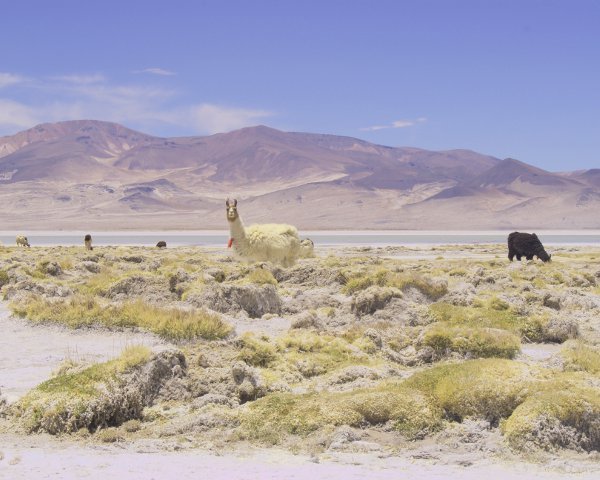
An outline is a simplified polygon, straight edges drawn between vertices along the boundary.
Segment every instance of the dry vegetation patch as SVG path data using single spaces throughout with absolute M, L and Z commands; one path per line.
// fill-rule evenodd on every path
M 30 320 L 38 322 L 53 322 L 67 325 L 72 328 L 87 326 L 99 325 L 110 328 L 129 327 L 141 327 L 169 340 L 185 340 L 197 338 L 204 338 L 209 340 L 227 337 L 232 332 L 232 327 L 222 320 L 220 316 L 200 309 L 190 310 L 184 310 L 173 308 L 161 308 L 144 303 L 140 300 L 118 304 L 102 305 L 95 297 L 78 295 L 68 299 L 50 300 L 37 296 L 31 297 L 25 301 L 12 305 L 13 312 Z

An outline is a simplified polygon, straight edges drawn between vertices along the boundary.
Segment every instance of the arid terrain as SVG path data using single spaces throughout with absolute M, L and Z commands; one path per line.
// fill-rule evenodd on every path
M 225 198 L 231 196 L 240 199 L 240 212 L 247 223 L 285 222 L 303 229 L 414 229 L 477 230 L 494 229 L 599 229 L 600 223 L 597 213 L 600 203 L 600 169 L 569 172 L 550 172 L 525 163 L 526 159 L 501 159 L 464 149 L 439 151 L 377 145 L 355 138 L 322 134 L 285 132 L 261 125 L 204 137 L 160 138 L 137 132 L 117 124 L 90 120 L 43 124 L 0 140 L 0 224 L 4 230 L 183 229 L 225 229 L 222 213 Z
M 396 478 L 400 470 L 416 478 L 481 477 L 523 478 L 534 473 L 540 478 L 592 478 L 600 473 L 600 247 L 566 246 L 551 249 L 553 262 L 508 262 L 505 245 L 451 245 L 420 247 L 353 247 L 317 248 L 314 256 L 285 269 L 269 263 L 247 264 L 232 257 L 225 249 L 182 247 L 163 250 L 147 247 L 97 247 L 91 252 L 79 247 L 0 247 L 1 336 L 0 399 L 0 475 L 26 479 L 28 474 L 59 476 L 61 471 L 92 479 L 128 469 L 131 478 L 143 478 L 143 471 L 178 473 L 179 478 L 191 478 L 197 468 L 216 469 L 215 478 L 271 478 L 292 477 L 365 478 Z

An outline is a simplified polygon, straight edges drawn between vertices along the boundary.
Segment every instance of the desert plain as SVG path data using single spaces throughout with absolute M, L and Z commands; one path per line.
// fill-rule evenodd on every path
M 92 252 L 80 247 L 0 247 L 0 356 L 0 474 L 10 478 L 98 478 L 127 473 L 128 478 L 194 477 L 208 468 L 214 478 L 397 478 L 400 473 L 413 478 L 481 477 L 504 478 L 596 478 L 600 469 L 600 247 L 576 245 L 551 246 L 552 262 L 508 262 L 505 244 L 316 248 L 314 255 L 287 269 L 268 263 L 246 263 L 220 247 L 96 247 Z

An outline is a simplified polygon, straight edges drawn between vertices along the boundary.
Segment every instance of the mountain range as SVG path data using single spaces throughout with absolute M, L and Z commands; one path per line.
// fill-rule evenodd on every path
M 285 132 L 264 126 L 249 127 L 227 133 L 205 136 L 162 138 L 141 133 L 111 122 L 80 120 L 40 125 L 0 140 L 0 230 L 187 229 L 227 229 L 224 205 L 226 197 L 238 198 L 238 208 L 245 223 L 289 222 L 303 229 L 390 229 L 457 230 L 496 229 L 575 229 L 600 228 L 600 169 L 559 173 L 546 171 L 515 159 L 501 159 L 467 150 L 430 151 L 416 148 L 380 146 L 355 138 L 322 134 Z

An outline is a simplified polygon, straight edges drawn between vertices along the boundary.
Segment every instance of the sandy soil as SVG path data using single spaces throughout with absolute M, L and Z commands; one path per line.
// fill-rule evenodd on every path
M 294 455 L 278 449 L 254 449 L 245 451 L 221 452 L 200 450 L 165 451 L 152 445 L 132 444 L 126 446 L 84 446 L 43 436 L 25 438 L 5 435 L 0 437 L 0 478 L 17 480 L 42 479 L 150 479 L 176 478 L 180 480 L 206 478 L 204 471 L 209 473 L 210 480 L 301 479 L 328 479 L 332 480 L 369 479 L 412 479 L 417 480 L 459 478 L 467 480 L 494 479 L 539 479 L 556 480 L 568 478 L 587 480 L 598 478 L 598 470 L 588 471 L 574 467 L 568 473 L 553 471 L 553 467 L 569 468 L 563 460 L 557 465 L 537 465 L 492 461 L 484 461 L 471 466 L 469 462 L 457 463 L 450 462 L 435 463 L 431 461 L 387 455 L 383 453 L 341 453 L 320 456 Z

